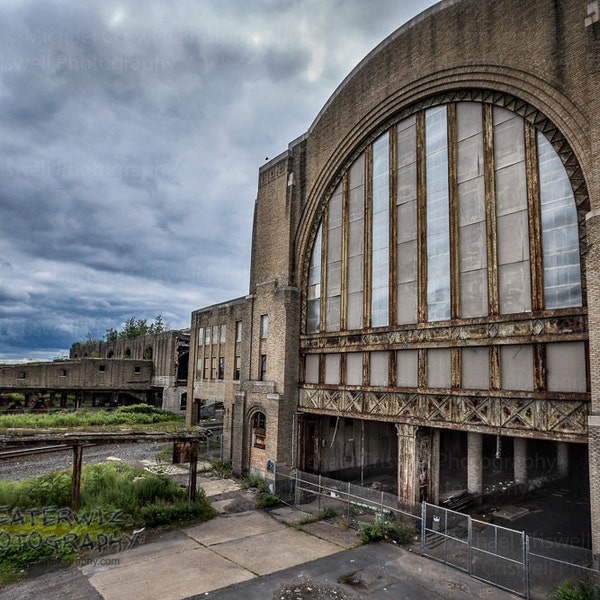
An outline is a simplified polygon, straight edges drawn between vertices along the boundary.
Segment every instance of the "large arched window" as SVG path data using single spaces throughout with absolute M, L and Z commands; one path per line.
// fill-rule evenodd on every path
M 427 108 L 401 121 L 374 140 L 346 171 L 324 210 L 311 252 L 306 289 L 306 333 L 323 333 L 487 317 L 551 309 L 580 307 L 582 300 L 577 210 L 568 175 L 558 154 L 545 136 L 520 116 L 501 107 L 475 102 L 460 102 Z

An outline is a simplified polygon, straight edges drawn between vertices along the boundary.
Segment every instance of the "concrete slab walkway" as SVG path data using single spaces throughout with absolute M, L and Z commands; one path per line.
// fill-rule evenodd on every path
M 447 599 L 488 598 L 506 599 L 515 597 L 470 578 L 465 574 L 389 544 L 362 546 L 355 531 L 322 522 L 301 524 L 307 515 L 290 507 L 283 507 L 269 513 L 256 510 L 228 513 L 227 506 L 239 506 L 240 485 L 232 480 L 199 478 L 199 482 L 220 514 L 211 521 L 156 536 L 145 545 L 111 556 L 113 564 L 93 564 L 61 570 L 19 583 L 0 591 L 0 598 L 20 599 L 37 598 L 69 600 L 84 598 L 119 600 L 141 597 L 147 600 L 178 600 L 195 598 L 244 599 L 269 600 L 280 585 L 315 580 L 317 585 L 334 586 L 342 593 L 337 598 L 443 598 Z

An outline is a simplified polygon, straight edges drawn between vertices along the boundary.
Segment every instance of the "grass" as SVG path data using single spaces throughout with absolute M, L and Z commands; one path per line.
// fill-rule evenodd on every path
M 279 496 L 272 494 L 270 489 L 266 482 L 259 476 L 251 475 L 244 475 L 241 479 L 242 486 L 246 489 L 255 489 L 257 493 L 256 500 L 256 508 L 268 508 L 275 506 L 281 502 Z
M 5 584 L 15 580 L 21 570 L 34 563 L 48 559 L 69 562 L 81 553 L 122 550 L 134 543 L 133 529 L 170 526 L 179 523 L 205 521 L 216 515 L 201 489 L 193 503 L 187 501 L 187 491 L 165 475 L 153 474 L 122 463 L 83 466 L 82 473 L 79 512 L 73 513 L 66 507 L 70 504 L 71 471 L 63 471 L 20 482 L 0 481 L 0 582 Z
M 359 535 L 363 544 L 371 543 L 381 541 L 387 541 L 402 545 L 407 545 L 413 542 L 415 537 L 415 532 L 414 528 L 405 525 L 401 525 L 385 519 L 377 517 L 374 524 L 366 523 L 360 523 Z
M 0 429 L 16 428 L 31 429 L 70 428 L 102 428 L 116 426 L 125 426 L 132 427 L 146 425 L 169 427 L 185 426 L 185 418 L 146 404 L 138 404 L 136 405 L 124 406 L 111 411 L 104 410 L 84 411 L 63 410 L 50 413 L 35 414 L 31 413 L 21 414 L 8 414 L 0 415 Z

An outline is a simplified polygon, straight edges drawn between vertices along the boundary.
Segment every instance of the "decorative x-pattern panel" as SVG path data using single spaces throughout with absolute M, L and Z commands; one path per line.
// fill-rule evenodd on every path
M 507 398 L 445 395 L 441 396 L 415 393 L 411 394 L 338 390 L 300 389 L 299 408 L 309 412 L 313 410 L 320 412 L 342 414 L 350 418 L 371 415 L 387 420 L 397 419 L 401 421 L 406 419 L 424 426 L 435 424 L 461 425 L 466 428 L 503 428 L 509 436 L 511 430 L 539 432 L 560 436 L 587 436 L 587 419 L 590 403 L 582 401 L 568 401 L 521 398 Z

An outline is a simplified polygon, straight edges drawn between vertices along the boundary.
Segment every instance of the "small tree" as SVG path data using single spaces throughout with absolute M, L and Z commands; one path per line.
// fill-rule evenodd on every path
M 138 336 L 158 333 L 166 330 L 168 326 L 164 321 L 162 315 L 157 315 L 152 323 L 148 324 L 147 319 L 139 318 L 132 316 L 124 322 L 120 331 L 112 328 L 105 330 L 104 337 L 105 341 L 114 341 L 118 339 L 130 339 Z

